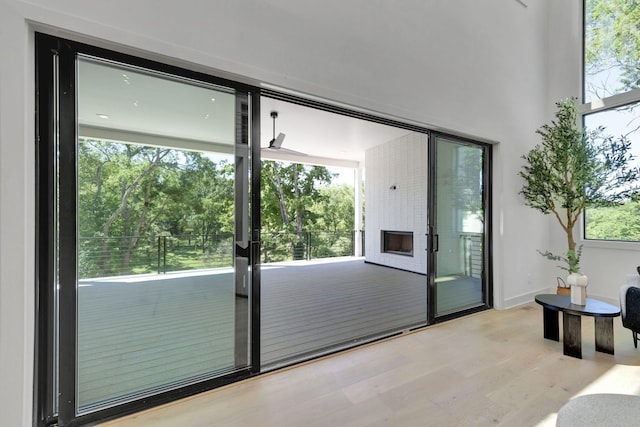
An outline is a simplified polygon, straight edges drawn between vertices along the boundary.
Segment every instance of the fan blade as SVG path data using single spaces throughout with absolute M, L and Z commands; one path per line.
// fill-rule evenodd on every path
M 264 154 L 268 157 L 268 153 L 275 153 L 273 154 L 281 153 L 286 155 L 303 156 L 308 156 L 308 154 L 301 152 L 284 148 L 279 148 L 279 149 L 268 147 L 266 147 L 261 149 Z
M 308 156 L 308 154 L 301 152 L 284 148 L 280 148 L 279 151 L 282 152 L 296 155 L 301 156 Z
M 271 140 L 269 144 L 269 148 L 277 149 L 281 149 L 280 148 L 285 137 L 285 134 L 281 133 L 280 132 L 276 138 Z

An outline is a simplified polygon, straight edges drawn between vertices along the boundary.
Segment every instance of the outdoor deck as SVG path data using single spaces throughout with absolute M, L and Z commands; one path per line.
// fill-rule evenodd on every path
M 213 270 L 138 277 L 126 277 L 81 281 L 79 293 L 79 403 L 83 408 L 146 390 L 154 390 L 166 385 L 234 368 L 235 304 L 236 300 L 231 271 Z M 262 266 L 262 346 L 261 355 L 263 366 L 335 346 L 426 323 L 426 276 L 364 263 L 362 259 L 346 258 L 313 262 L 270 264 Z M 441 292 L 443 299 L 443 304 L 448 296 Z
M 390 331 L 426 323 L 426 276 L 365 263 L 361 259 L 336 262 L 301 264 L 290 263 L 263 267 L 262 282 L 262 363 L 267 364 L 284 359 Z

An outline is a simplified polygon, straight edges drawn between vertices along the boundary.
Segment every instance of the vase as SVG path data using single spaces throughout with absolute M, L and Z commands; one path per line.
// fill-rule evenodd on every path
M 567 282 L 571 287 L 571 303 L 578 305 L 586 305 L 586 288 L 588 284 L 588 276 L 577 273 L 571 273 L 567 278 Z

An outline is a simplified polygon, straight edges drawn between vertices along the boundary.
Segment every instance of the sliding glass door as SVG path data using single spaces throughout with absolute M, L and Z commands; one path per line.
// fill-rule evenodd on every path
M 251 367 L 249 325 L 250 321 L 249 230 L 249 93 L 204 80 L 126 62 L 84 53 L 79 49 L 49 49 L 39 57 L 40 88 L 54 96 L 41 98 L 40 108 L 48 110 L 41 116 L 40 143 L 41 161 L 50 163 L 41 172 L 39 192 L 54 195 L 40 198 L 54 215 L 39 221 L 49 232 L 47 271 L 39 288 L 49 295 L 41 300 L 52 307 L 50 322 L 57 326 L 42 338 L 41 344 L 52 349 L 47 364 L 49 410 L 61 425 L 92 420 L 92 414 L 175 391 L 183 395 L 189 390 L 206 389 L 205 383 L 248 372 Z
M 488 157 L 488 147 L 459 139 L 433 134 L 430 143 L 430 172 L 431 184 L 429 241 L 430 259 L 430 305 L 433 318 L 441 318 L 490 305 L 487 280 L 487 262 L 488 192 L 487 183 Z
M 348 221 L 334 221 L 343 190 L 318 185 L 333 174 L 318 167 L 260 162 L 260 89 L 195 72 L 40 34 L 36 38 L 37 134 L 37 318 L 35 406 L 39 425 L 83 425 L 144 409 L 213 388 L 276 367 L 490 306 L 488 207 L 489 148 L 485 145 L 405 126 L 388 126 L 383 121 L 367 138 L 366 231 L 362 229 L 361 181 L 349 194 L 356 194 Z M 305 138 L 291 138 L 286 146 L 309 163 L 337 150 L 311 152 L 327 144 L 294 145 Z M 275 210 L 276 221 L 261 223 L 261 208 Z M 281 111 L 280 120 L 296 115 L 283 113 L 291 107 L 280 104 L 264 111 Z M 292 119 L 286 131 L 294 135 Z

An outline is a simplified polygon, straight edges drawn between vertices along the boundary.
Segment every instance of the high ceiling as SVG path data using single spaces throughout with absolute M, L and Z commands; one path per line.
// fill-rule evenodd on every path
M 89 136 L 134 142 L 151 143 L 158 140 L 157 145 L 175 144 L 185 148 L 230 152 L 234 139 L 234 97 L 232 93 L 200 85 L 88 60 L 81 60 L 79 65 L 78 92 L 78 116 L 81 132 Z M 274 132 L 286 134 L 281 151 L 263 150 L 263 157 L 314 163 L 329 163 L 348 165 L 363 164 L 365 150 L 409 133 L 409 131 L 298 105 L 288 102 L 262 97 L 261 102 L 261 147 L 267 147 L 273 136 L 273 121 L 271 111 L 278 111 Z M 289 149 L 302 154 L 291 153 Z

